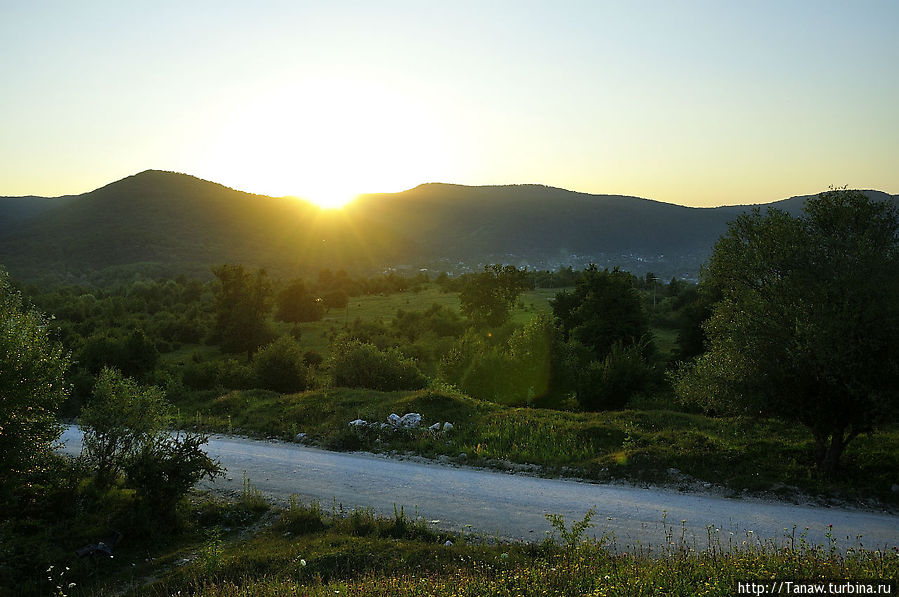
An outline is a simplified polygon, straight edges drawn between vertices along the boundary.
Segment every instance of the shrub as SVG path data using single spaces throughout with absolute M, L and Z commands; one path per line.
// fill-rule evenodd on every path
M 336 343 L 331 361 L 332 376 L 334 385 L 344 387 L 373 389 L 384 391 L 423 389 L 427 381 L 413 360 L 402 356 L 397 349 L 380 350 L 374 345 L 353 340 L 344 340 Z
M 175 504 L 202 478 L 212 479 L 223 474 L 223 468 L 202 450 L 202 446 L 208 442 L 208 436 L 188 433 L 180 433 L 176 435 L 159 434 L 143 444 L 125 463 L 123 467 L 128 485 L 136 490 L 136 494 L 156 513 L 168 516 L 174 513 Z
M 302 350 L 296 340 L 288 336 L 282 336 L 262 349 L 253 357 L 252 366 L 259 388 L 285 393 L 303 391 L 308 387 L 310 378 L 308 368 L 304 363 L 304 356 Z
M 619 343 L 615 343 L 606 357 L 601 361 L 591 361 L 578 379 L 577 399 L 580 406 L 585 411 L 610 410 L 623 408 L 631 397 L 645 388 L 653 375 L 652 368 L 643 360 L 641 346 L 634 344 L 626 347 Z

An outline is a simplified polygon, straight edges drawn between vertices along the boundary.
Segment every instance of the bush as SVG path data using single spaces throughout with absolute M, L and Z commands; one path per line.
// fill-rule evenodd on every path
M 303 361 L 308 367 L 313 368 L 317 368 L 323 363 L 324 357 L 319 353 L 313 350 L 311 350 L 304 353 L 303 357 Z
M 526 404 L 528 395 L 515 373 L 515 363 L 510 357 L 497 350 L 492 349 L 474 356 L 462 377 L 460 387 L 465 393 L 478 399 L 514 406 L 521 406 Z
M 260 388 L 285 393 L 297 392 L 307 389 L 310 379 L 309 371 L 304 361 L 303 352 L 296 340 L 288 336 L 282 336 L 262 349 L 253 357 L 252 366 L 257 381 Z
M 187 364 L 184 368 L 182 378 L 184 386 L 193 390 L 251 389 L 255 382 L 255 375 L 251 368 L 232 358 L 221 359 Z
M 386 391 L 422 389 L 428 382 L 413 360 L 405 357 L 396 349 L 381 351 L 374 345 L 353 340 L 344 340 L 336 343 L 331 361 L 332 378 L 334 385 L 342 387 L 363 388 Z
M 128 459 L 167 427 L 171 417 L 171 405 L 167 402 L 161 389 L 154 386 L 143 386 L 114 369 L 104 368 L 100 373 L 91 398 L 80 414 L 80 424 L 84 432 L 83 444 L 87 459 L 93 466 L 99 486 L 105 486 L 113 482 Z
M 144 443 L 127 461 L 123 467 L 128 485 L 136 490 L 137 496 L 156 513 L 166 516 L 172 515 L 178 501 L 199 481 L 204 478 L 212 479 L 223 474 L 223 468 L 202 450 L 202 446 L 208 442 L 208 436 L 186 433 L 173 436 L 161 434 Z
M 643 359 L 641 348 L 637 343 L 626 347 L 619 343 L 615 343 L 606 357 L 601 361 L 591 361 L 578 379 L 577 399 L 580 406 L 584 411 L 613 410 L 623 408 L 632 396 L 646 388 L 653 375 L 652 368 Z

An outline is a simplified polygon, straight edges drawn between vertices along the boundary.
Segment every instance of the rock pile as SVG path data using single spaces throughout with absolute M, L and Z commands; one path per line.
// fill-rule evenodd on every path
M 349 426 L 356 428 L 405 429 L 411 430 L 420 428 L 422 424 L 422 415 L 418 413 L 406 413 L 402 417 L 392 412 L 387 418 L 387 423 L 370 422 L 362 419 L 356 419 L 349 422 Z M 442 423 L 438 422 L 427 428 L 432 432 L 450 432 L 454 427 L 453 423 L 448 422 Z

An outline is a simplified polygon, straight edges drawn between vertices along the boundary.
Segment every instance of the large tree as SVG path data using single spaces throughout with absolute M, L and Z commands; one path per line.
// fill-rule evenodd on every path
M 500 326 L 508 320 L 511 310 L 523 291 L 529 287 L 526 270 L 520 270 L 510 265 L 504 267 L 499 264 L 484 266 L 484 271 L 470 276 L 460 293 L 461 310 L 475 325 Z
M 573 291 L 561 291 L 551 302 L 553 313 L 566 339 L 574 340 L 590 351 L 594 359 L 604 359 L 616 344 L 628 346 L 646 341 L 645 348 L 649 351 L 649 326 L 640 298 L 635 289 L 633 276 L 617 269 L 601 271 L 592 263 L 580 276 Z
M 0 504 L 8 504 L 9 493 L 23 486 L 38 475 L 49 461 L 53 443 L 63 430 L 57 419 L 57 410 L 69 393 L 63 377 L 69 365 L 69 356 L 49 332 L 47 320 L 36 311 L 26 308 L 20 294 L 11 288 L 6 271 L 0 268 L 0 477 L 4 478 L 0 486 Z
M 709 350 L 675 380 L 679 395 L 714 410 L 776 417 L 806 425 L 815 439 L 817 464 L 828 474 L 835 473 L 845 447 L 857 436 L 896 416 L 899 375 L 899 248 L 899 217 L 892 203 L 873 201 L 859 191 L 833 190 L 808 201 L 802 218 L 771 208 L 764 215 L 757 209 L 736 219 L 716 245 L 700 282 L 722 297 L 704 326 Z
M 231 352 L 246 352 L 249 359 L 257 348 L 271 340 L 272 334 L 266 321 L 270 306 L 271 284 L 264 270 L 258 270 L 254 273 L 247 272 L 241 265 L 223 265 L 212 269 L 219 282 L 215 292 L 215 320 L 214 333 L 224 351 Z
M 324 317 L 325 306 L 322 300 L 309 292 L 303 280 L 297 279 L 292 281 L 278 293 L 276 300 L 277 307 L 275 316 L 276 320 L 294 323 L 318 321 Z

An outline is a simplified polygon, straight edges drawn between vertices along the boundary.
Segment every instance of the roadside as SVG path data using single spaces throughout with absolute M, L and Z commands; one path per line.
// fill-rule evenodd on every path
M 715 496 L 617 484 L 584 483 L 565 479 L 548 479 L 522 474 L 509 474 L 439 463 L 392 459 L 382 455 L 334 452 L 283 442 L 277 443 L 214 435 L 207 451 L 228 469 L 228 477 L 211 485 L 215 491 L 238 494 L 247 482 L 277 503 L 286 503 L 293 495 L 347 512 L 359 505 L 387 517 L 400 507 L 411 517 L 434 521 L 437 529 L 501 538 L 539 542 L 550 528 L 545 514 L 562 514 L 566 520 L 579 520 L 590 507 L 597 507 L 596 527 L 590 531 L 594 537 L 606 539 L 622 549 L 638 546 L 662 546 L 668 544 L 673 534 L 699 549 L 714 545 L 726 547 L 757 541 L 782 542 L 802 534 L 810 543 L 826 544 L 835 538 L 842 550 L 862 544 L 868 547 L 891 547 L 899 543 L 897 517 L 885 513 L 791 504 L 752 497 L 736 500 Z M 79 431 L 70 426 L 63 437 L 68 452 L 78 452 Z

